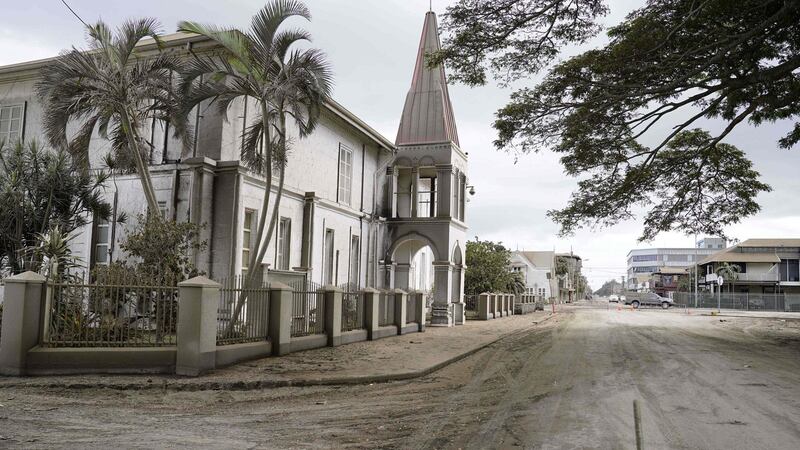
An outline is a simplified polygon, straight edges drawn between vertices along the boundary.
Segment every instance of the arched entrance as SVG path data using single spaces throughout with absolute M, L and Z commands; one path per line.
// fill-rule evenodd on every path
M 407 290 L 430 290 L 433 298 L 431 306 L 432 325 L 442 325 L 446 326 L 464 323 L 463 290 L 464 276 L 463 249 L 458 240 L 453 244 L 452 249 L 442 252 L 437 245 L 442 239 L 437 242 L 420 233 L 412 232 L 396 238 L 389 249 L 385 260 L 386 280 L 385 287 Z M 444 240 L 445 246 L 448 240 Z
M 411 233 L 396 240 L 389 250 L 386 262 L 389 267 L 386 287 L 408 290 L 427 290 L 434 284 L 431 267 L 433 262 L 438 260 L 438 253 L 433 242 L 425 236 L 417 233 Z

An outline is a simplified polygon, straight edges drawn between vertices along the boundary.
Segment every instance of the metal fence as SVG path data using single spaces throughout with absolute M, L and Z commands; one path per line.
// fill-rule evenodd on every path
M 388 293 L 381 293 L 379 299 L 379 326 L 386 326 L 395 324 L 395 294 L 386 292 Z
M 343 332 L 361 329 L 365 328 L 364 315 L 364 295 L 360 292 L 344 292 L 342 299 L 342 309 L 341 330 Z
M 672 294 L 675 305 L 702 308 L 715 308 L 751 311 L 800 312 L 800 294 L 772 294 L 750 293 L 724 293 L 699 292 L 695 301 L 695 293 L 687 293 L 677 292 Z
M 406 295 L 406 313 L 405 322 L 410 323 L 417 322 L 415 303 L 415 296 L 411 295 Z
M 268 339 L 269 299 L 269 284 L 261 280 L 254 280 L 250 286 L 246 285 L 246 276 L 238 275 L 221 281 L 220 296 L 217 314 L 217 334 L 216 339 L 217 345 L 226 345 L 242 343 L 263 341 Z
M 474 320 L 478 318 L 478 309 L 479 295 L 464 295 L 465 309 L 465 316 L 467 320 Z
M 177 283 L 128 273 L 118 274 L 107 273 L 101 279 L 88 284 L 78 281 L 83 277 L 75 277 L 48 282 L 44 312 L 43 345 L 51 347 L 138 347 L 171 346 L 177 344 L 178 292 Z
M 292 312 L 291 337 L 299 337 L 326 333 L 324 321 L 325 316 L 324 311 L 324 295 L 320 291 L 322 285 L 311 282 L 297 283 L 292 285 Z

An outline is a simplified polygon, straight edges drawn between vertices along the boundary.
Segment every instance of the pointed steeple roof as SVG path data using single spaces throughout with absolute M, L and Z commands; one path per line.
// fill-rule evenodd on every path
M 455 120 L 447 86 L 445 71 L 443 66 L 429 68 L 426 63 L 426 54 L 440 50 L 440 45 L 436 15 L 431 11 L 426 14 L 412 81 L 411 87 L 407 95 L 395 145 L 415 145 L 431 143 L 452 142 L 459 145 Z

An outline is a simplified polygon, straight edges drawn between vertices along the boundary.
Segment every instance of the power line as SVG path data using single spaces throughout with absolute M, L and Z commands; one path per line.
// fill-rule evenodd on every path
M 62 2 L 67 8 L 82 24 L 88 28 L 89 26 L 67 3 L 66 0 L 61 0 Z

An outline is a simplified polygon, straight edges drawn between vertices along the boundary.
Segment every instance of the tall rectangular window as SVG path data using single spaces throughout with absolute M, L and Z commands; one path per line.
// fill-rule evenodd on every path
M 107 265 L 109 261 L 110 231 L 110 226 L 108 221 L 97 217 L 94 224 L 94 249 L 93 260 L 94 264 Z
M 23 137 L 22 132 L 25 104 L 17 104 L 19 105 L 0 106 L 0 142 L 4 142 L 8 144 L 12 144 Z
M 278 234 L 278 240 L 276 248 L 276 268 L 279 270 L 289 270 L 290 262 L 290 249 L 291 227 L 291 220 L 288 218 L 281 218 L 280 220 Z
M 335 253 L 334 244 L 334 230 L 330 229 L 326 229 L 324 243 L 325 258 L 324 263 L 324 283 L 329 285 L 334 283 L 335 263 L 334 257 Z
M 252 241 L 252 227 L 254 223 L 254 210 L 246 209 L 244 213 L 244 218 L 242 226 L 242 255 L 241 253 L 242 261 L 242 275 L 246 274 L 250 268 L 249 266 L 250 262 Z
M 359 285 L 360 275 L 359 271 L 360 265 L 359 254 L 360 256 L 359 247 L 359 236 L 351 236 L 350 255 L 349 282 L 352 285 Z
M 339 153 L 338 184 L 337 202 L 349 205 L 351 204 L 352 191 L 352 177 L 353 151 L 345 145 L 340 144 Z

